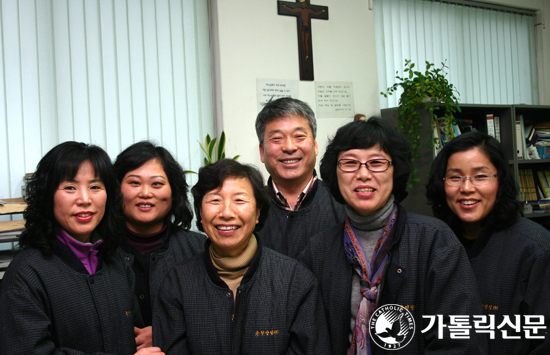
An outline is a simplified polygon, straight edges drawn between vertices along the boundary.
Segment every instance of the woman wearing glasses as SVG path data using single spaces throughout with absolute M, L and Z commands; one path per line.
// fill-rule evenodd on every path
M 529 354 L 536 350 L 546 354 L 550 353 L 548 338 L 544 346 L 544 339 L 528 339 L 522 328 L 527 322 L 538 323 L 547 329 L 538 333 L 543 335 L 550 326 L 550 233 L 538 224 L 521 217 L 522 209 L 521 203 L 516 199 L 518 189 L 510 170 L 505 152 L 496 139 L 480 132 L 473 132 L 458 136 L 446 145 L 433 162 L 426 194 L 432 205 L 434 215 L 447 223 L 454 231 L 465 248 L 478 283 L 484 314 L 494 318 L 496 328 L 508 318 L 511 324 L 516 324 L 516 315 L 520 316 L 521 325 L 516 331 L 508 325 L 503 325 L 502 329 L 495 329 L 495 339 L 489 339 L 489 354 Z
M 332 345 L 332 354 L 377 354 L 389 349 L 399 349 L 406 354 L 422 354 L 444 349 L 448 353 L 483 354 L 484 340 L 471 331 L 468 339 L 450 339 L 448 328 L 430 327 L 430 319 L 422 316 L 442 315 L 442 321 L 449 320 L 448 316 L 479 314 L 481 302 L 477 293 L 474 276 L 469 266 L 464 250 L 448 226 L 436 219 L 407 212 L 398 202 L 407 196 L 406 188 L 411 168 L 410 154 L 405 142 L 390 124 L 378 118 L 371 118 L 366 121 L 354 121 L 340 128 L 328 146 L 321 162 L 321 174 L 336 200 L 346 204 L 347 218 L 345 222 L 312 239 L 300 258 L 314 272 L 320 284 Z

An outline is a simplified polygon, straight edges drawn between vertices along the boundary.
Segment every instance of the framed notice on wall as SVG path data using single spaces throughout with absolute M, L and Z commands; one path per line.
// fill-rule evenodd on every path
M 257 101 L 258 111 L 259 113 L 267 101 L 271 100 L 275 100 L 282 97 L 289 97 L 298 98 L 299 90 L 299 81 L 295 80 L 285 80 L 263 79 L 257 79 Z
M 354 103 L 353 86 L 352 82 L 315 82 L 316 110 L 316 116 L 319 118 L 353 118 L 355 114 Z

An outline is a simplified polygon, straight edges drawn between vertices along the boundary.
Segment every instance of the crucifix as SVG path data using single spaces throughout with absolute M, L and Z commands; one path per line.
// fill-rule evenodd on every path
M 297 20 L 299 56 L 300 80 L 314 81 L 313 63 L 312 44 L 311 19 L 321 19 L 328 20 L 328 6 L 310 5 L 309 0 L 297 0 L 294 2 L 278 1 L 278 15 L 296 16 Z

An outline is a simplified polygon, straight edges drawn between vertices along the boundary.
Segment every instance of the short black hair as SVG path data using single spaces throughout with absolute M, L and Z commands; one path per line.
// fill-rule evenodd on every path
M 334 137 L 330 140 L 325 153 L 321 161 L 320 170 L 322 179 L 329 187 L 332 194 L 337 201 L 341 203 L 346 203 L 340 192 L 337 176 L 337 169 L 338 157 L 341 152 L 347 151 L 353 149 L 367 149 L 379 144 L 382 150 L 390 156 L 394 167 L 393 178 L 393 188 L 392 192 L 396 201 L 401 202 L 408 194 L 407 189 L 407 185 L 411 170 L 411 154 L 407 144 L 403 138 L 389 122 L 378 117 L 374 116 L 366 120 L 360 120 L 351 122 L 339 128 Z
M 200 231 L 204 231 L 200 219 L 200 212 L 204 196 L 209 192 L 222 186 L 226 178 L 233 177 L 240 177 L 247 178 L 251 183 L 253 190 L 257 208 L 261 210 L 259 221 L 255 228 L 255 231 L 261 230 L 267 218 L 270 204 L 270 198 L 267 190 L 264 186 L 262 175 L 257 168 L 251 165 L 243 164 L 231 159 L 223 159 L 211 164 L 207 165 L 199 169 L 199 176 L 198 181 L 191 190 L 193 195 L 195 212 L 197 216 L 197 226 Z
M 285 97 L 274 100 L 271 100 L 267 102 L 257 116 L 255 126 L 258 139 L 260 144 L 263 144 L 263 139 L 266 125 L 270 122 L 280 118 L 292 115 L 300 116 L 308 120 L 314 138 L 316 137 L 317 129 L 317 125 L 315 115 L 312 109 L 307 103 L 300 100 L 289 97 Z
M 183 168 L 174 158 L 168 150 L 161 146 L 156 145 L 149 141 L 141 141 L 130 146 L 118 155 L 114 164 L 115 173 L 120 184 L 127 173 L 136 169 L 152 159 L 158 159 L 162 165 L 168 179 L 172 193 L 172 206 L 166 218 L 167 225 L 180 226 L 186 229 L 190 228 L 193 217 L 192 209 L 188 197 L 189 186 L 188 186 Z
M 124 220 L 119 186 L 112 167 L 111 161 L 107 153 L 100 147 L 72 141 L 67 141 L 52 148 L 40 161 L 28 185 L 27 208 L 25 212 L 26 222 L 25 229 L 20 238 L 19 244 L 21 248 L 35 248 L 39 250 L 45 255 L 53 255 L 55 239 L 61 228 L 54 214 L 54 195 L 59 185 L 62 181 L 74 179 L 83 162 L 90 161 L 93 166 L 96 175 L 104 184 L 107 196 L 104 216 L 96 228 L 103 240 L 102 250 L 107 253 L 113 253 L 119 245 L 122 233 Z
M 443 179 L 446 175 L 448 160 L 455 153 L 478 149 L 485 153 L 497 170 L 499 184 L 496 201 L 492 211 L 486 217 L 484 223 L 488 223 L 494 230 L 501 230 L 515 223 L 518 217 L 522 215 L 522 205 L 516 198 L 518 191 L 518 187 L 509 166 L 505 151 L 500 142 L 493 137 L 481 132 L 468 132 L 453 139 L 444 146 L 432 163 L 429 180 L 426 186 L 426 195 L 431 206 L 434 216 L 446 222 L 458 235 L 462 230 L 462 224 L 460 220 L 452 211 L 446 202 L 445 183 Z

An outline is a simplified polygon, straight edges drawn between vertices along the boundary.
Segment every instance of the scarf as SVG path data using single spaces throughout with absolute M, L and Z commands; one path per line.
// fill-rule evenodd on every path
M 364 250 L 360 240 L 357 236 L 357 233 L 351 223 L 349 217 L 346 218 L 344 233 L 344 243 L 346 255 L 351 265 L 358 271 L 361 276 L 361 293 L 363 297 L 357 315 L 356 324 L 354 329 L 349 355 L 371 354 L 371 340 L 369 334 L 369 324 L 370 318 L 376 307 L 376 301 L 378 293 L 378 286 L 382 279 L 384 269 L 388 259 L 388 251 L 392 241 L 394 227 L 397 217 L 397 206 L 394 205 L 388 221 L 382 230 L 370 262 L 366 259 Z

